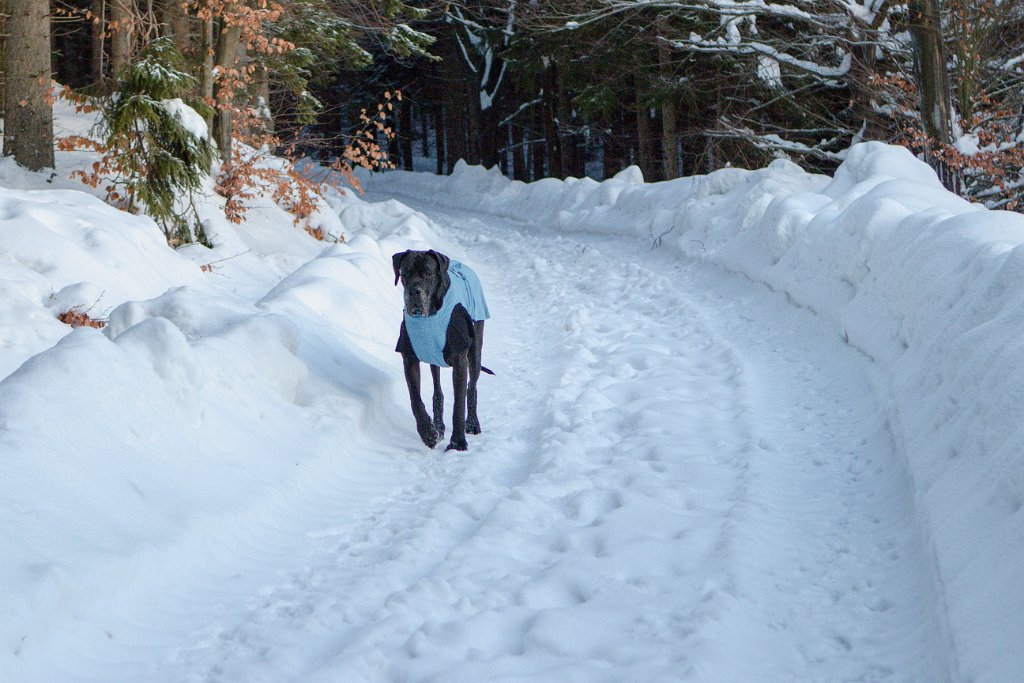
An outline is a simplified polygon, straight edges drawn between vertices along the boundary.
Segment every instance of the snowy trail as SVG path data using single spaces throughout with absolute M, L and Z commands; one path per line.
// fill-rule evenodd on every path
M 370 401 L 365 414 L 341 417 L 372 425 L 373 436 L 328 430 L 300 445 L 328 452 L 343 437 L 355 458 L 322 462 L 256 511 L 195 530 L 176 547 L 156 550 L 105 582 L 106 591 L 40 646 L 26 647 L 17 672 L 27 681 L 646 681 L 877 681 L 941 683 L 951 678 L 930 566 L 915 529 L 909 486 L 877 398 L 871 363 L 779 296 L 732 275 L 697 265 L 684 267 L 627 239 L 552 236 L 540 227 L 408 202 L 450 231 L 484 281 L 494 318 L 488 326 L 483 357 L 499 376 L 481 379 L 481 434 L 464 456 L 419 448 L 405 404 L 394 395 Z M 328 386 L 323 401 L 309 408 L 337 421 Z

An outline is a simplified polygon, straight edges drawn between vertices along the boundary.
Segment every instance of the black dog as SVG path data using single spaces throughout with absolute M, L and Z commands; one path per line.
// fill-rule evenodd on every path
M 435 251 L 407 251 L 392 255 L 396 286 L 401 279 L 404 287 L 405 312 L 396 349 L 402 355 L 411 404 L 419 435 L 430 449 L 444 436 L 443 395 L 440 383 L 440 367 L 452 367 L 454 396 L 453 431 L 447 450 L 467 451 L 466 433 L 479 434 L 481 430 L 477 412 L 477 383 L 481 371 L 494 374 L 480 364 L 485 321 L 489 314 L 478 277 L 470 268 Z M 433 419 L 428 415 L 420 394 L 420 362 L 430 363 L 433 383 Z

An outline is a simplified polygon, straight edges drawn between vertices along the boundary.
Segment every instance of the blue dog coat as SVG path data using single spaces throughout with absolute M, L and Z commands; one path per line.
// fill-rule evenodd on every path
M 443 367 L 449 367 L 444 358 L 444 353 L 449 325 L 457 306 L 461 304 L 474 322 L 485 320 L 490 317 L 480 281 L 475 272 L 464 264 L 451 259 L 448 268 L 449 286 L 440 309 L 430 316 L 411 316 L 407 313 L 404 314 L 404 325 L 415 354 L 420 361 Z

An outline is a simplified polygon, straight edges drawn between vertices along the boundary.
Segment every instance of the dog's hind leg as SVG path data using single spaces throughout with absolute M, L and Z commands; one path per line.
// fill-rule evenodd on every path
M 475 435 L 481 433 L 481 428 L 477 412 L 477 385 L 481 370 L 484 321 L 474 322 L 475 336 L 468 353 L 468 376 L 466 433 Z
M 443 438 L 446 428 L 443 418 L 444 398 L 441 381 L 440 371 L 440 367 L 436 365 L 431 365 L 430 367 L 433 386 L 433 398 L 432 402 L 433 414 L 433 423 L 434 427 L 437 432 L 439 440 Z

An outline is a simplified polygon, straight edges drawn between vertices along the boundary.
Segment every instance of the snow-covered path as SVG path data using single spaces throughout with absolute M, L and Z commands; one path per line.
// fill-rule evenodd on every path
M 247 515 L 212 521 L 174 546 L 137 559 L 106 585 L 111 595 L 81 608 L 45 645 L 26 647 L 16 670 L 28 681 L 491 681 L 942 682 L 952 678 L 936 584 L 912 514 L 910 485 L 886 421 L 884 378 L 874 376 L 873 364 L 808 314 L 757 284 L 700 264 L 684 266 L 629 239 L 557 236 L 540 227 L 408 201 L 443 227 L 484 280 L 493 315 L 485 340 L 484 360 L 498 375 L 481 379 L 481 434 L 464 455 L 423 450 L 398 392 L 368 400 L 365 414 L 334 416 L 368 425 L 364 435 L 345 445 L 346 457 L 318 462 L 278 495 Z M 307 343 L 304 361 L 328 366 L 329 350 Z M 327 452 L 340 446 L 322 437 L 301 445 Z M 332 418 L 329 385 L 315 409 Z
M 524 452 L 531 464 L 498 509 L 512 508 L 507 524 L 491 519 L 460 552 L 497 533 L 493 549 L 520 547 L 539 531 L 538 543 L 586 550 L 565 558 L 540 550 L 528 560 L 536 569 L 509 582 L 503 607 L 549 583 L 574 587 L 551 615 L 530 604 L 530 627 L 556 620 L 550 647 L 580 680 L 607 680 L 812 681 L 947 681 L 948 650 L 935 583 L 913 516 L 911 486 L 877 397 L 886 387 L 871 363 L 810 314 L 763 287 L 711 267 L 688 266 L 636 242 L 594 235 L 573 239 L 494 217 L 448 210 L 402 198 L 452 230 L 500 293 L 498 311 L 489 329 L 488 352 L 526 365 L 507 367 L 497 385 L 504 399 L 508 375 L 529 374 L 537 378 L 507 394 L 544 396 L 536 418 L 517 407 L 499 423 L 521 422 L 529 435 Z M 539 487 L 541 497 L 518 502 Z M 550 680 L 574 680 L 563 671 Z M 481 675 L 471 668 L 459 681 Z

